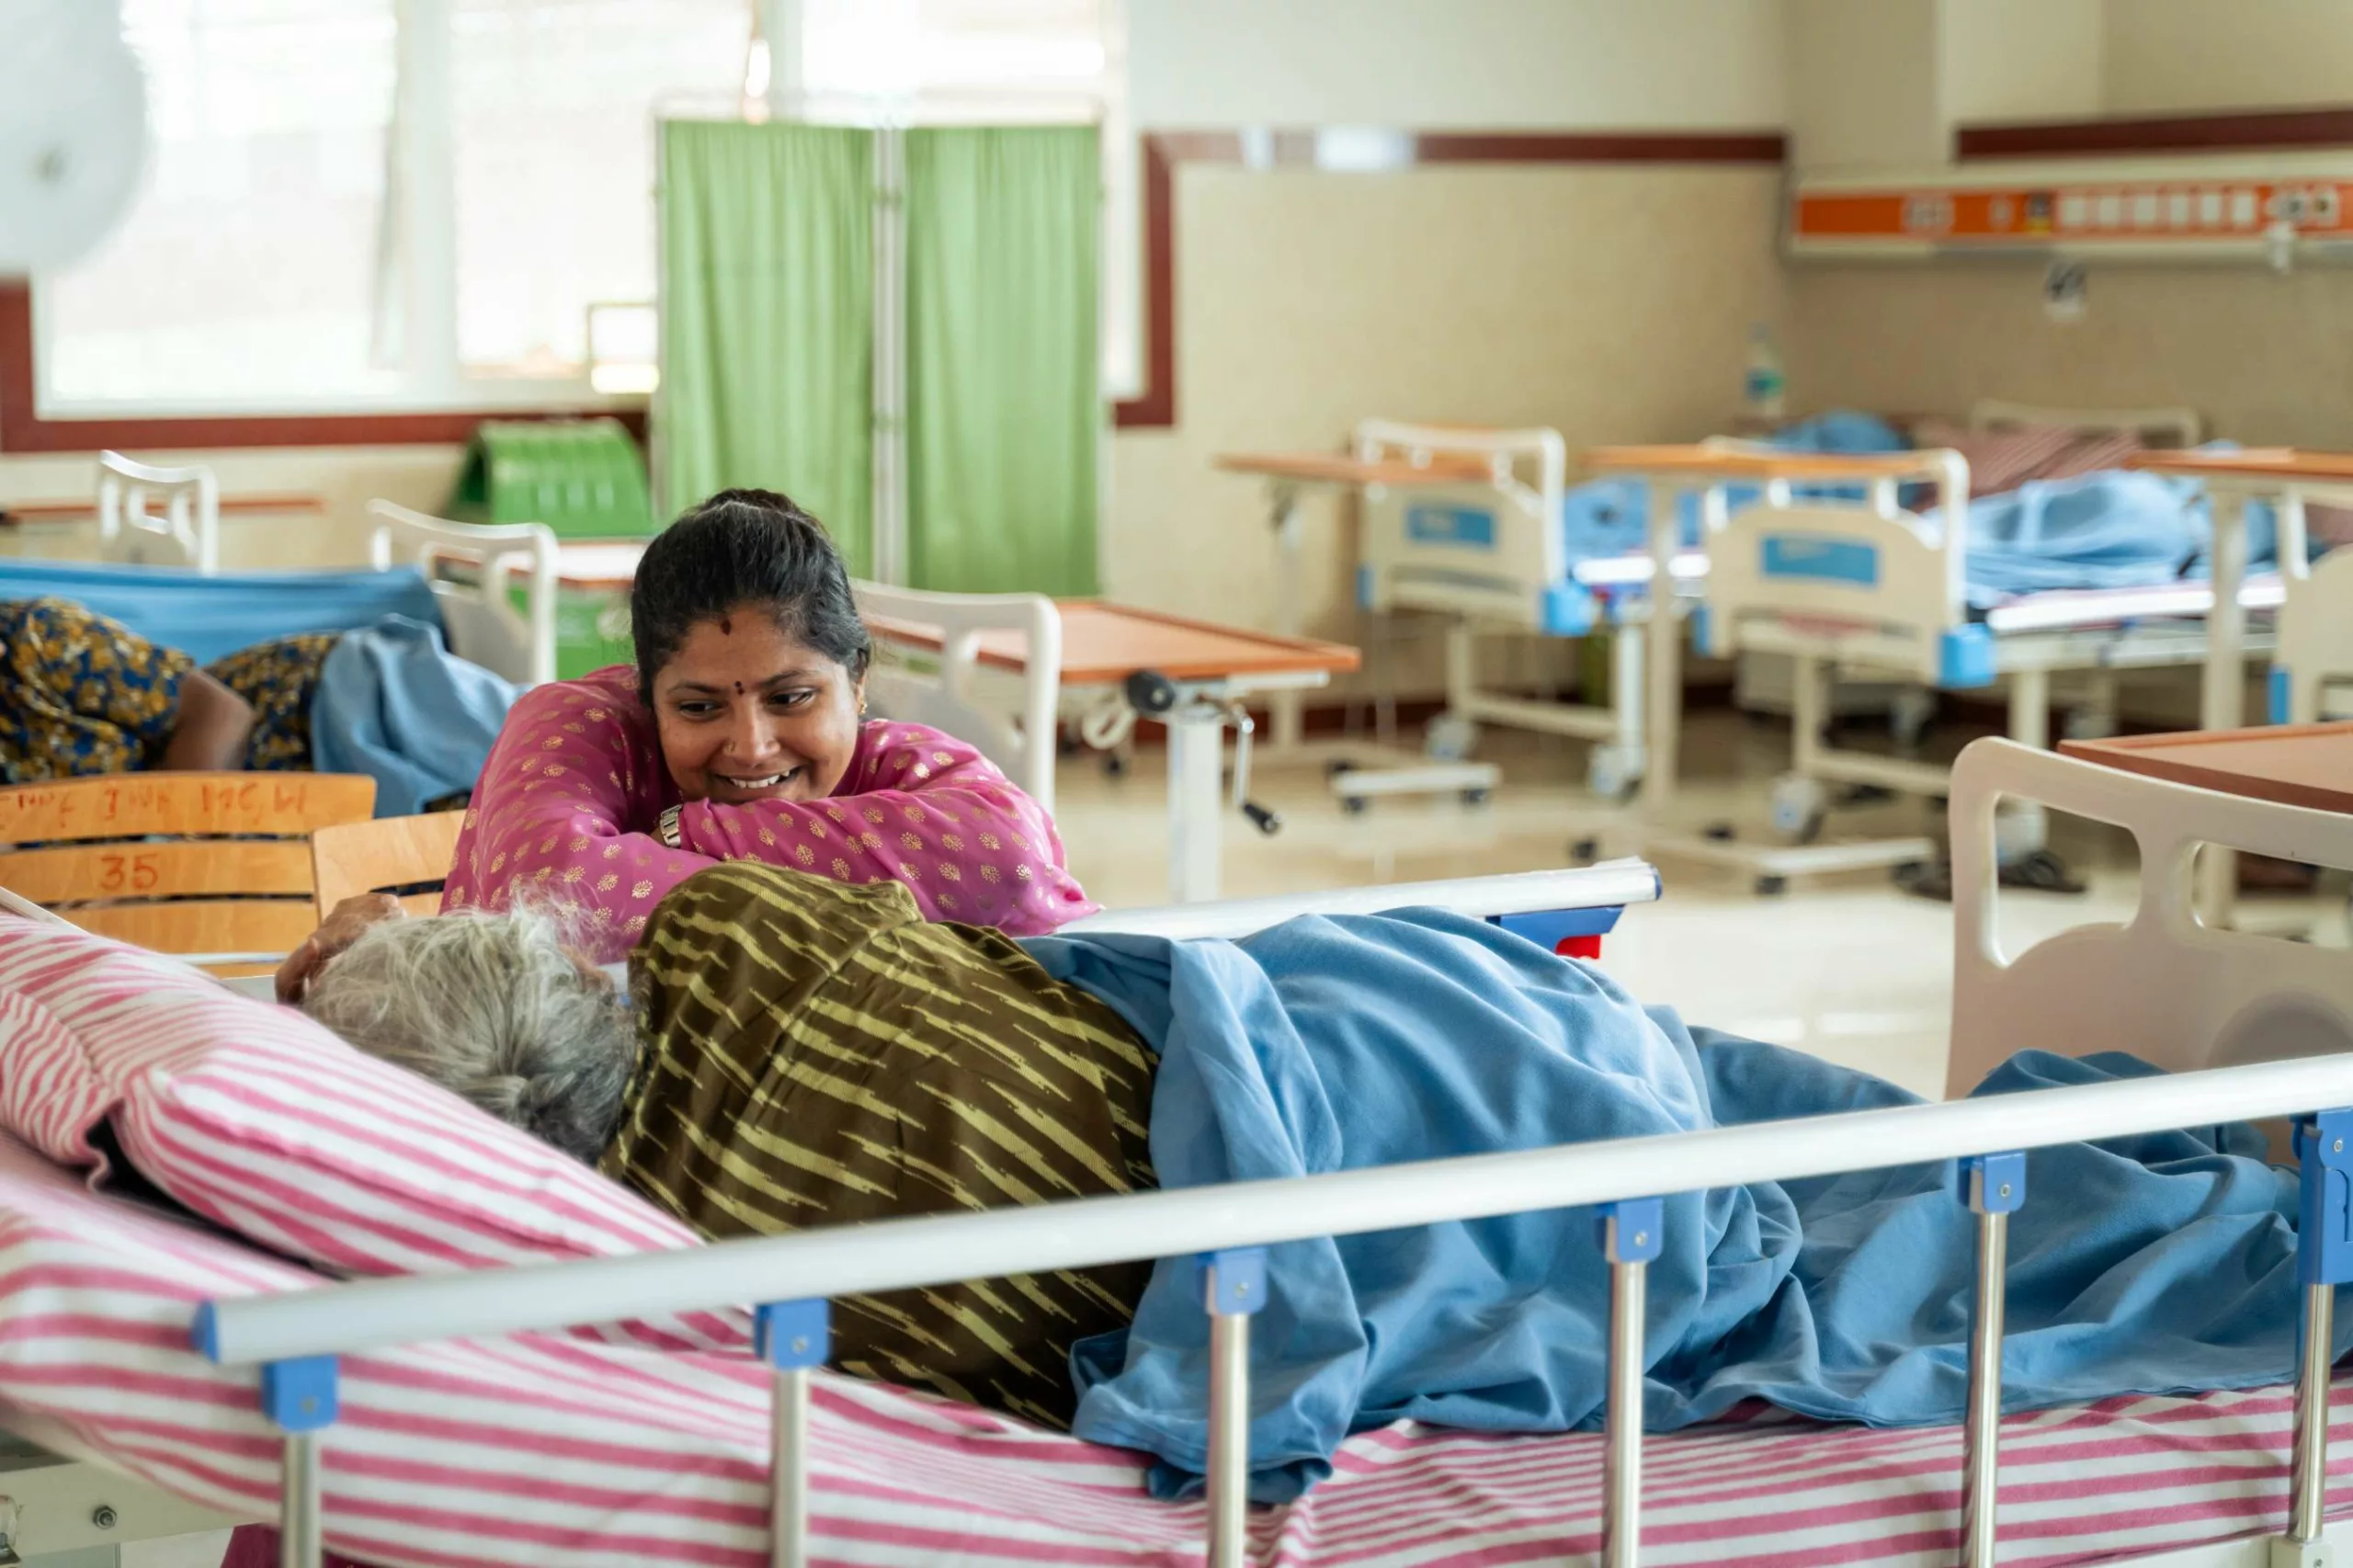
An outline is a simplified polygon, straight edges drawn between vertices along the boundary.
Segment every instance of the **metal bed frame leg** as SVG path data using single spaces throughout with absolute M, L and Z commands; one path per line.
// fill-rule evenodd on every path
M 1663 1234 L 1663 1200 L 1654 1198 L 1624 1200 L 1599 1206 L 1599 1241 L 1611 1270 L 1611 1308 L 1605 1437 L 1606 1444 L 1602 1561 L 1606 1568 L 1634 1568 L 1639 1560 L 1647 1263 L 1661 1256 Z
M 755 1312 L 756 1347 L 760 1358 L 772 1368 L 774 1382 L 770 1512 L 772 1568 L 801 1568 L 807 1562 L 810 1488 L 809 1434 L 812 1370 L 823 1365 L 829 1352 L 829 1303 L 822 1299 L 761 1305 Z
M 2296 1142 L 2301 1162 L 2298 1277 L 2303 1301 L 2290 1482 L 2290 1519 L 2287 1532 L 2270 1542 L 2269 1568 L 2326 1568 L 2332 1554 L 2325 1540 L 2336 1289 L 2353 1279 L 2353 1153 L 2347 1146 L 2353 1134 L 2353 1109 L 2324 1111 L 2297 1124 Z
M 1995 1568 L 1997 1559 L 2001 1363 L 2006 1304 L 2006 1236 L 2008 1215 L 2022 1206 L 2026 1192 L 2026 1160 L 2021 1153 L 1972 1156 L 1961 1161 L 1967 1205 L 1976 1216 L 1976 1267 L 1970 1349 L 1962 1495 L 1963 1568 Z
M 324 1554 L 320 1450 L 321 1434 L 338 1415 L 338 1359 L 332 1356 L 296 1358 L 263 1364 L 261 1370 L 261 1405 L 266 1415 L 285 1434 L 279 1542 L 279 1568 L 318 1568 Z
M 1250 1398 L 1248 1378 L 1249 1318 L 1263 1307 L 1267 1295 L 1264 1249 L 1245 1248 L 1213 1252 L 1201 1257 L 1205 1308 L 1211 1315 L 1211 1358 L 1207 1473 L 1207 1568 L 1241 1568 L 1247 1561 Z

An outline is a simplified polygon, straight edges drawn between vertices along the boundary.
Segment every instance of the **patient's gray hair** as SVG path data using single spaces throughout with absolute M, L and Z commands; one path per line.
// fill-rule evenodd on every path
M 307 1014 L 363 1051 L 414 1071 L 497 1117 L 587 1164 L 597 1162 L 615 1127 L 638 1048 L 634 1014 L 600 975 L 585 974 L 564 947 L 564 924 L 549 912 L 529 909 L 503 913 L 466 912 L 386 921 L 371 926 L 314 977 L 302 1006 Z

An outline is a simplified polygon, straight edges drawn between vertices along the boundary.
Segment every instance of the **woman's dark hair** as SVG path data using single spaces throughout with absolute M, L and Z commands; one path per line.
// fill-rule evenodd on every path
M 865 675 L 872 644 L 856 607 L 846 565 L 822 524 L 781 494 L 757 489 L 728 489 L 690 509 L 650 542 L 639 564 L 631 596 L 631 624 L 642 696 L 651 702 L 655 676 L 676 653 L 695 624 L 747 607 L 769 614 L 785 634 L 846 666 L 853 679 Z

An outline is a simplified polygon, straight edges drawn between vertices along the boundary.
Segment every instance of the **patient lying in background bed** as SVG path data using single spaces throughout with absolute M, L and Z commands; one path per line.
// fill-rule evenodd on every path
M 1910 1102 L 1891 1085 L 1779 1049 L 1687 1028 L 1670 1011 L 1643 1009 L 1602 973 L 1489 926 L 1434 911 L 1294 920 L 1238 943 L 1112 936 L 1028 938 L 920 919 L 906 892 L 736 863 L 691 877 L 659 905 L 632 964 L 630 998 L 564 949 L 560 922 L 543 914 L 447 916 L 376 925 L 315 974 L 303 1006 L 361 1049 L 405 1064 L 610 1174 L 712 1237 L 1334 1170 Z M 1820 1418 L 1893 1424 L 1955 1420 L 1964 1403 L 1971 1229 L 1948 1165 L 1669 1196 L 1663 1256 L 1651 1266 L 1648 1419 L 1654 1430 L 1706 1420 L 1753 1396 Z M 1599 1421 L 1609 1284 L 1586 1214 L 1553 1211 L 1275 1246 L 1253 1346 L 1255 1494 L 1279 1499 L 1315 1481 L 1347 1433 L 1404 1417 L 1485 1430 L 1555 1431 Z M 2264 1165 L 2251 1128 L 2219 1129 L 2036 1152 L 2013 1233 L 2005 1391 L 2012 1408 L 2143 1392 L 2251 1386 L 2286 1375 L 2295 1349 L 2294 1179 Z M 940 1390 L 1159 1457 L 1170 1490 L 1204 1468 L 1207 1329 L 1189 1258 L 837 1301 L 835 1352 L 846 1370 Z M 2021 1056 L 1981 1093 L 2143 1074 L 2137 1062 Z

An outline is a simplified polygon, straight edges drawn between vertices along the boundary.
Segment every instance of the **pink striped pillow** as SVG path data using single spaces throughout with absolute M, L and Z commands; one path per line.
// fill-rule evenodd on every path
M 283 1254 L 345 1274 L 405 1274 L 693 1245 L 691 1230 L 592 1171 L 413 1074 L 360 1053 L 295 1011 L 241 997 L 184 965 L 70 928 L 0 920 L 0 1124 L 64 1163 L 98 1165 L 87 1135 L 108 1114 L 125 1153 L 141 1173 L 192 1210 Z M 631 1336 L 666 1346 L 741 1346 L 749 1334 L 741 1313 L 705 1312 L 623 1326 Z

